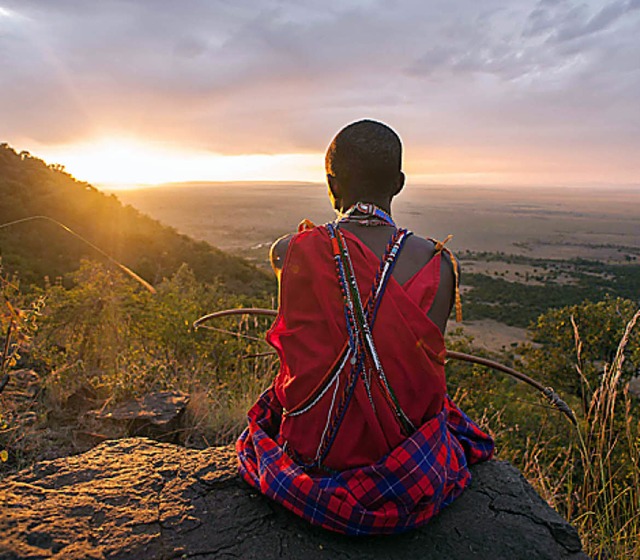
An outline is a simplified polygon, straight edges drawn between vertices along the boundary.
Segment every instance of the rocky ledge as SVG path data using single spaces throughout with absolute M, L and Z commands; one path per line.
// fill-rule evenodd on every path
M 218 558 L 267 559 L 271 558 L 338 559 L 510 559 L 586 559 L 576 530 L 548 506 L 513 466 L 504 462 L 494 461 L 473 467 L 473 483 L 463 496 L 420 531 L 392 537 L 349 538 L 314 528 L 250 489 L 236 476 L 236 460 L 232 447 L 191 450 L 142 438 L 109 441 L 81 455 L 39 463 L 0 482 L 0 559 L 143 559 Z

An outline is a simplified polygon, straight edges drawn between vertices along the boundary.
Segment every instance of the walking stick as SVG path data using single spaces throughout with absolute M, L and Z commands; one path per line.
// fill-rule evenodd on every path
M 556 408 L 568 417 L 573 424 L 577 426 L 577 421 L 572 410 L 566 402 L 550 387 L 546 387 L 531 377 L 510 367 L 495 361 L 489 359 L 460 352 L 447 350 L 446 355 L 447 359 L 457 360 L 484 366 L 507 374 L 533 387 L 543 394 L 546 399 Z M 213 319 L 237 315 L 251 315 L 268 316 L 273 317 L 277 316 L 277 310 L 258 308 L 241 308 L 235 309 L 222 310 L 202 316 L 193 323 L 193 328 L 197 330 L 200 327 L 205 323 Z

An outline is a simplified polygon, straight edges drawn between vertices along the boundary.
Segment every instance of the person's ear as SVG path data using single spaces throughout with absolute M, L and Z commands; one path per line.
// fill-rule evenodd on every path
M 328 174 L 326 176 L 328 185 L 329 195 L 334 209 L 339 210 L 341 206 L 341 196 L 339 184 L 335 176 Z
M 405 184 L 405 176 L 403 172 L 400 172 L 398 178 L 393 196 L 395 196 L 399 194 L 402 190 Z

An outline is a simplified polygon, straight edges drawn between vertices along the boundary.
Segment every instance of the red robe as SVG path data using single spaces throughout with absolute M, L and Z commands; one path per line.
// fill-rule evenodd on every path
M 248 426 L 236 443 L 240 475 L 251 486 L 316 526 L 350 535 L 394 534 L 423 525 L 460 495 L 472 478 L 467 465 L 491 458 L 494 442 L 445 395 L 443 336 L 426 315 L 438 288 L 441 256 L 437 255 L 402 287 L 391 277 L 382 296 L 373 330 L 376 349 L 390 386 L 415 430 L 410 434 L 401 430 L 397 414 L 376 383 L 371 383 L 371 401 L 359 375 L 353 396 L 345 408 L 345 416 L 325 454 L 316 453 L 328 425 L 330 404 L 345 393 L 346 379 L 354 369 L 347 365 L 341 375 L 326 377 L 347 341 L 345 310 L 327 230 L 320 226 L 292 238 L 282 272 L 279 314 L 267 338 L 280 354 L 281 368 L 275 380 L 248 412 Z M 366 299 L 377 270 L 379 259 L 351 233 L 344 231 L 362 297 Z M 325 378 L 341 380 L 334 394 L 335 385 L 322 394 Z M 316 468 L 319 455 L 323 469 Z
M 274 384 L 275 394 L 286 411 L 295 410 L 322 382 L 346 344 L 347 336 L 343 301 L 327 231 L 323 226 L 297 234 L 290 242 L 281 277 L 279 314 L 266 338 L 279 354 L 281 367 Z M 440 279 L 441 251 L 402 286 L 391 276 L 382 298 L 372 333 L 387 378 L 403 410 L 414 426 L 420 426 L 442 410 L 446 389 L 444 368 L 445 346 L 442 334 L 426 314 L 433 302 Z M 333 444 L 323 462 L 324 466 L 339 471 L 375 463 L 406 439 L 378 384 L 372 383 L 372 406 L 363 383 L 359 382 Z M 280 434 L 294 453 L 308 463 L 313 461 L 327 422 L 335 387 L 330 387 L 314 407 L 299 416 L 284 415 Z M 352 233 L 343 230 L 364 304 L 379 267 L 380 258 Z M 344 381 L 336 391 L 338 398 L 344 387 Z

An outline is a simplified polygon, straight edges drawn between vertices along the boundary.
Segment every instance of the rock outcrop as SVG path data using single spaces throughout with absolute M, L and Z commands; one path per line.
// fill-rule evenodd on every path
M 102 408 L 87 412 L 87 416 L 101 423 L 110 423 L 119 427 L 129 435 L 150 437 L 155 440 L 178 443 L 187 405 L 190 399 L 189 394 L 178 391 L 165 391 L 147 394 L 143 397 L 120 404 L 112 408 Z
M 250 489 L 236 476 L 236 460 L 232 447 L 193 450 L 140 438 L 109 441 L 82 455 L 42 462 L 0 482 L 0 559 L 34 559 L 38 558 L 87 559 L 257 558 L 353 559 L 527 559 L 586 559 L 576 531 L 546 504 L 514 467 L 496 460 L 472 468 L 474 481 L 462 497 L 421 530 L 394 537 L 349 538 L 314 528 Z

